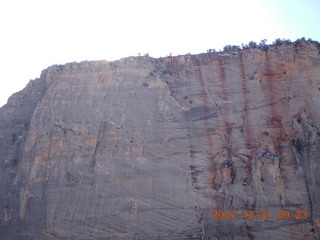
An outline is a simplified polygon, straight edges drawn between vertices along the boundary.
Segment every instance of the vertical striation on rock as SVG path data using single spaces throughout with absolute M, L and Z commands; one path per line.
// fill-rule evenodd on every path
M 28 82 L 30 83 L 21 91 L 11 96 L 11 97 L 6 105 L 0 109 L 0 239 L 18 239 L 19 229 L 20 231 L 19 204 L 19 191 L 18 168 L 23 152 L 23 146 L 29 130 L 30 122 L 31 117 L 36 106 L 41 99 L 46 89 L 45 80 L 42 78 Z
M 53 66 L 43 71 L 40 78 L 30 82 L 26 88 L 10 98 L 7 105 L 0 109 L 0 239 L 48 240 L 127 239 L 260 239 L 318 239 L 320 235 L 320 190 L 319 160 L 320 150 L 320 64 L 319 44 L 303 42 L 298 46 L 290 43 L 271 47 L 266 50 L 251 48 L 231 53 L 211 53 L 154 59 L 149 57 L 131 57 L 112 62 L 103 61 L 72 63 L 60 66 Z M 239 218 L 231 219 L 212 219 L 215 211 L 236 211 Z M 254 219 L 242 219 L 243 211 L 255 211 Z M 280 210 L 291 212 L 291 217 L 280 219 L 277 214 Z M 270 219 L 261 218 L 260 211 L 270 211 Z

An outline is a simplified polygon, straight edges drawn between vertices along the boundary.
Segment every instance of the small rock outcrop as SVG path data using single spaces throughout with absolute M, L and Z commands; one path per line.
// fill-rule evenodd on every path
M 221 53 L 210 52 L 204 54 L 169 57 L 157 59 L 149 57 L 130 57 L 113 62 L 95 61 L 52 66 L 43 71 L 40 78 L 32 81 L 21 92 L 14 94 L 0 110 L 0 239 L 48 240 L 157 239 L 197 239 L 201 240 L 218 239 L 298 239 L 320 239 L 320 52 L 319 43 L 303 41 L 298 45 L 289 43 L 270 46 L 265 49 L 253 48 Z

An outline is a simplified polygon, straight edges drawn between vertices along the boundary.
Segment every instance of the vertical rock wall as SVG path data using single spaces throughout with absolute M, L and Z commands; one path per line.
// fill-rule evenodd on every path
M 12 97 L 0 113 L 1 141 L 0 145 L 1 183 L 0 236 L 8 239 L 162 239 L 318 239 L 320 229 L 319 189 L 320 117 L 320 52 L 315 44 L 303 43 L 299 46 L 290 45 L 272 46 L 268 50 L 248 49 L 233 53 L 212 53 L 156 59 L 145 57 L 132 57 L 113 62 L 100 61 L 94 62 L 71 63 L 63 66 L 52 66 L 43 72 L 40 79 L 32 82 L 21 92 Z M 215 210 L 234 210 L 237 214 L 235 219 L 212 219 Z M 292 214 L 290 219 L 278 219 L 277 211 L 288 211 Z M 254 219 L 243 219 L 243 211 L 255 211 Z M 270 211 L 270 219 L 261 219 L 260 211 Z M 306 215 L 296 218 L 298 211 L 306 211 Z M 30 101 L 20 99 L 24 92 Z M 15 113 L 18 118 L 17 122 L 12 120 Z

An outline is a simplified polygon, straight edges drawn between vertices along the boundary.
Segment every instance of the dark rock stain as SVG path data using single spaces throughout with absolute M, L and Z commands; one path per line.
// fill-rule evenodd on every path
M 215 108 L 210 107 L 206 106 L 198 106 L 200 107 L 196 107 L 189 109 L 191 110 L 185 111 L 183 113 L 183 118 L 187 121 L 194 121 L 205 120 L 213 118 L 215 118 L 219 115 L 218 114 Z
M 216 114 L 208 113 L 208 110 L 211 109 L 207 107 L 209 105 L 208 96 L 209 93 L 207 93 L 201 70 L 201 64 L 199 60 L 195 59 L 197 63 L 198 68 L 196 70 L 196 76 L 199 81 L 200 85 L 200 89 L 203 103 L 205 107 L 203 107 L 195 111 L 201 111 L 205 113 L 204 116 L 207 116 L 204 120 L 203 118 L 203 124 L 208 134 L 206 138 L 206 144 L 208 148 L 207 154 L 209 163 L 209 170 L 213 176 L 213 178 L 211 182 L 212 187 L 215 189 L 217 188 L 215 186 L 214 188 L 215 182 L 214 178 L 215 179 L 217 175 L 221 174 L 216 172 L 218 172 L 218 167 L 216 166 L 216 162 L 212 160 L 213 142 L 211 134 L 211 132 L 208 119 L 209 120 L 208 115 L 212 117 L 209 118 L 216 117 Z
M 269 102 L 274 102 L 275 99 L 277 99 L 276 93 L 276 89 L 274 81 L 279 74 L 273 72 L 270 65 L 270 58 L 268 52 L 265 52 L 265 70 L 264 75 L 266 78 L 266 88 L 264 92 L 266 93 L 268 103 Z M 278 114 L 276 110 L 276 106 L 273 104 L 274 105 L 270 105 L 270 115 L 271 119 L 277 118 Z M 282 122 L 278 122 L 279 124 Z
M 245 76 L 245 70 L 242 53 L 239 54 L 240 65 L 240 69 L 241 79 L 242 89 L 244 101 L 245 118 L 245 126 L 244 124 L 245 132 L 245 138 L 246 146 L 249 150 L 252 146 L 251 142 L 254 140 L 252 129 L 254 127 L 252 126 L 250 113 L 249 109 L 250 107 L 249 103 L 248 94 L 249 90 L 247 84 L 247 80 Z

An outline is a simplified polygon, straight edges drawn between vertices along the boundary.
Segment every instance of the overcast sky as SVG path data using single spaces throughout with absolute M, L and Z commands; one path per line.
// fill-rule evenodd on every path
M 210 48 L 221 49 L 226 45 L 239 45 L 253 41 L 259 42 L 266 38 L 270 44 L 277 38 L 287 38 L 293 40 L 304 37 L 320 41 L 320 0 L 146 0 L 0 0 L 0 106 L 5 104 L 9 96 L 23 88 L 32 79 L 39 77 L 42 70 L 52 65 L 76 61 L 105 59 L 110 61 L 129 56 L 148 53 L 153 57 L 167 56 L 171 53 L 175 55 L 190 53 L 195 54 L 205 52 Z

